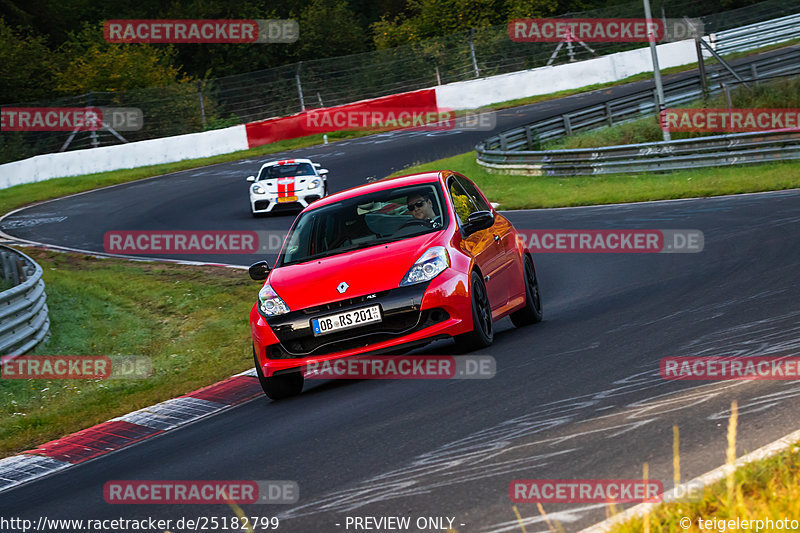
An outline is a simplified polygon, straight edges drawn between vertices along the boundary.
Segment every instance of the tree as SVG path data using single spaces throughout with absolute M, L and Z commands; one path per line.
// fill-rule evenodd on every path
M 558 13 L 559 4 L 558 0 L 506 0 L 506 8 L 509 20 L 520 18 L 531 18 L 548 17 Z
M 68 59 L 65 66 L 56 74 L 56 90 L 65 94 L 74 94 L 95 91 L 115 92 L 148 87 L 162 87 L 176 83 L 190 81 L 172 62 L 175 53 L 171 47 L 143 44 L 112 44 L 105 41 L 102 35 L 102 27 L 89 25 L 87 22 L 79 32 L 71 34 L 70 38 L 60 50 Z
M 6 24 L 4 19 L 0 18 L 0 103 L 18 103 L 29 102 L 46 97 L 51 93 L 52 79 L 52 71 L 55 65 L 55 61 L 44 37 L 23 28 L 14 28 Z
M 359 17 L 348 7 L 348 3 L 344 0 L 313 0 L 310 4 L 300 11 L 298 19 L 300 30 L 299 48 L 298 52 L 301 59 L 325 58 L 356 53 L 366 51 L 369 45 L 369 36 L 359 24 Z

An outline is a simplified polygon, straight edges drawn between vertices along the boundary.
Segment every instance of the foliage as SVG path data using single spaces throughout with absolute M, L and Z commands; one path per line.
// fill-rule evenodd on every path
M 73 94 L 94 91 L 121 91 L 151 87 L 162 87 L 176 83 L 184 83 L 190 80 L 172 65 L 175 55 L 174 48 L 160 48 L 155 45 L 141 44 L 110 44 L 103 39 L 102 27 L 84 24 L 80 31 L 70 35 L 70 39 L 63 45 L 61 52 L 67 58 L 66 65 L 56 76 L 56 91 L 66 94 Z
M 30 100 L 45 96 L 51 93 L 51 73 L 55 62 L 47 46 L 45 38 L 30 31 L 19 27 L 13 27 L 6 23 L 4 19 L 0 17 L 0 103 L 20 103 L 24 100 Z
M 242 120 L 237 116 L 235 114 L 231 114 L 228 118 L 219 118 L 215 117 L 208 120 L 207 121 L 203 128 L 205 131 L 217 129 L 221 129 L 241 124 Z

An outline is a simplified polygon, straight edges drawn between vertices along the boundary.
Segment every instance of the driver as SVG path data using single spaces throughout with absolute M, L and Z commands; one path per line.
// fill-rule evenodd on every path
M 407 201 L 407 207 L 409 211 L 415 219 L 427 222 L 434 226 L 438 226 L 441 225 L 441 218 L 435 214 L 430 196 L 427 192 L 409 194 Z

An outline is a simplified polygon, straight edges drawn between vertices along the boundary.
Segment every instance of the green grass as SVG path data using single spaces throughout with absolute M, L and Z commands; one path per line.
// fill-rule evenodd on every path
M 783 452 L 767 459 L 755 462 L 737 470 L 734 477 L 734 494 L 729 498 L 724 480 L 706 489 L 702 501 L 695 503 L 670 503 L 659 506 L 655 512 L 649 515 L 649 531 L 684 531 L 697 533 L 701 531 L 711 531 L 715 529 L 698 529 L 698 518 L 724 520 L 753 520 L 770 518 L 774 521 L 783 517 L 796 520 L 800 519 L 800 448 L 796 445 Z M 644 519 L 637 519 L 611 529 L 613 533 L 638 533 L 644 531 Z M 692 524 L 690 529 L 682 529 L 680 519 L 688 516 Z M 742 531 L 756 531 L 755 527 L 742 529 Z M 741 531 L 729 527 L 726 531 Z M 781 531 L 781 529 L 767 529 L 767 531 Z M 790 527 L 784 531 L 794 531 Z
M 29 249 L 25 252 L 43 267 L 51 325 L 51 338 L 32 353 L 40 355 L 131 355 L 150 357 L 154 368 L 153 376 L 146 379 L 80 380 L 26 380 L 0 379 L 0 456 L 6 456 L 121 415 L 186 393 L 253 367 L 248 317 L 259 286 L 249 279 L 244 271 L 218 267 L 205 267 L 135 262 Z
M 574 134 L 570 136 L 544 143 L 541 149 L 546 150 L 587 148 L 662 141 L 663 134 L 656 116 L 650 116 L 622 124 Z M 787 78 L 749 87 L 741 86 L 730 92 L 732 107 L 741 109 L 764 108 L 768 109 L 779 108 L 800 108 L 800 78 Z M 725 94 L 718 94 L 704 102 L 700 100 L 684 107 L 690 108 L 728 108 Z M 673 140 L 721 134 L 712 132 L 705 133 L 691 132 L 672 132 Z
M 771 519 L 775 521 L 783 519 L 800 520 L 800 443 L 796 443 L 777 454 L 738 467 L 723 479 L 705 488 L 699 501 L 688 503 L 667 502 L 656 507 L 646 515 L 621 523 L 610 530 L 614 533 L 636 533 L 646 531 L 688 531 L 692 532 L 711 531 L 796 531 L 797 528 L 772 526 L 767 529 L 767 524 L 749 525 L 742 528 L 729 524 L 729 520 L 750 521 Z M 720 455 L 725 457 L 725 464 L 731 468 L 735 466 L 738 417 L 737 402 L 732 402 L 732 415 L 728 422 L 727 449 Z M 673 452 L 679 465 L 679 453 L 674 445 Z M 609 505 L 610 514 L 615 514 L 616 509 Z M 716 520 L 717 524 L 707 524 L 706 520 Z M 719 527 L 720 520 L 727 527 Z M 702 519 L 705 523 L 699 524 L 698 519 Z
M 497 202 L 503 210 L 589 205 L 710 196 L 788 189 L 800 187 L 800 162 L 780 162 L 748 166 L 733 166 L 680 171 L 668 174 L 656 174 L 652 173 L 573 177 L 521 176 L 489 173 L 475 161 L 475 151 L 407 168 L 391 176 L 435 170 L 448 169 L 461 173 L 473 180 L 492 202 Z

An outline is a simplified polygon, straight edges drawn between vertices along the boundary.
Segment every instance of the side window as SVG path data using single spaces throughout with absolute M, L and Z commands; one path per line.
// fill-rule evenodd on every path
M 469 215 L 479 210 L 465 190 L 453 176 L 448 181 L 448 189 L 457 215 L 459 220 L 462 225 L 467 222 Z
M 485 200 L 473 183 L 468 180 L 461 177 L 457 177 L 455 178 L 463 189 L 468 194 L 479 211 L 491 211 L 491 207 Z

